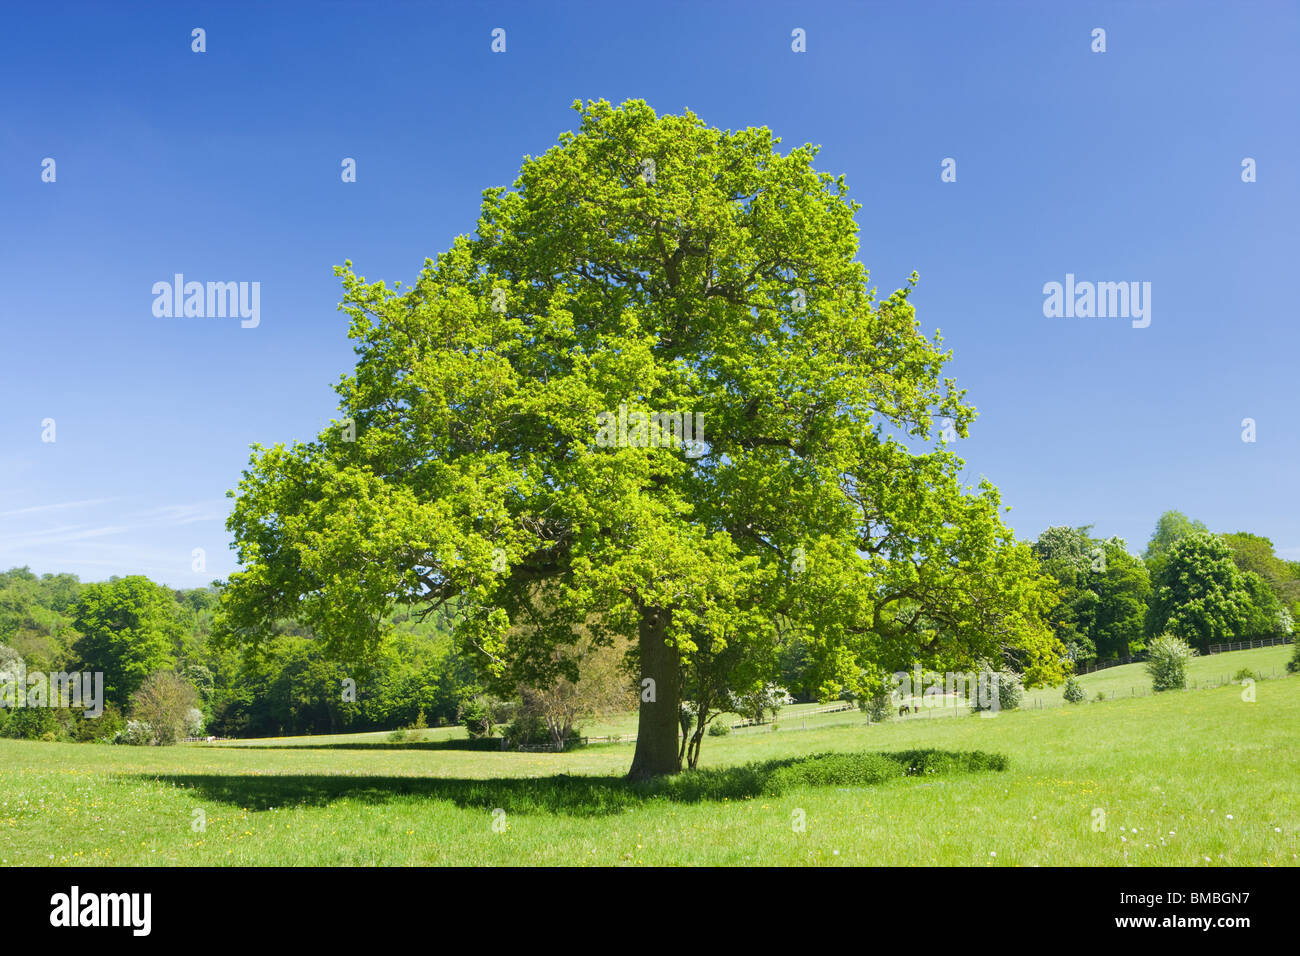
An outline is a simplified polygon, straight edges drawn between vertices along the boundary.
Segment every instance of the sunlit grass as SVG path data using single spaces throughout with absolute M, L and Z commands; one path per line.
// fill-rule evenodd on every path
M 798 786 L 778 794 L 751 793 L 729 798 L 726 786 L 694 801 L 669 794 L 628 794 L 618 781 L 632 757 L 630 745 L 595 746 L 560 755 L 425 749 L 327 749 L 333 738 L 308 739 L 305 746 L 136 748 L 0 740 L 0 860 L 9 865 L 148 864 L 626 864 L 1296 865 L 1300 830 L 1300 678 L 1261 681 L 1251 704 L 1235 686 L 980 717 L 899 720 L 868 726 L 861 716 L 803 731 L 782 715 L 781 729 L 706 739 L 702 764 L 717 769 L 822 752 L 981 751 L 1007 755 L 1007 771 L 890 779 L 861 785 Z M 565 782 L 564 774 L 598 779 Z

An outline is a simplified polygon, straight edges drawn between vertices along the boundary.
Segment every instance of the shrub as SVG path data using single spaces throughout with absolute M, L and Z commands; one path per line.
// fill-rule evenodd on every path
M 764 792 L 775 796 L 800 786 L 860 786 L 880 783 L 893 778 L 990 771 L 1005 771 L 1009 762 L 1004 755 L 979 751 L 967 752 L 953 752 L 933 750 L 915 750 L 889 753 L 840 753 L 818 754 L 796 759 L 772 771 L 765 781 Z
M 1107 698 L 1104 691 L 1098 691 L 1093 699 L 1096 701 L 1103 701 Z
M 840 786 L 877 784 L 891 778 L 904 776 L 905 769 L 902 763 L 885 755 L 869 753 L 841 753 L 813 755 L 773 771 L 767 779 L 765 790 L 768 794 L 777 795 L 802 786 Z
M 947 773 L 994 771 L 1005 771 L 1010 763 L 1005 755 L 980 751 L 956 752 L 933 750 L 915 750 L 889 753 L 884 755 L 899 762 L 903 767 L 905 776 L 926 776 Z
M 1021 675 L 1008 669 L 994 671 L 986 670 L 980 674 L 977 680 L 990 681 L 996 677 L 997 691 L 997 708 L 991 706 L 992 702 L 985 702 L 983 698 L 988 692 L 977 692 L 972 699 L 972 713 L 984 710 L 1013 710 L 1019 708 L 1024 698 L 1023 679 Z
M 890 694 L 883 689 L 869 696 L 860 697 L 858 701 L 860 709 L 864 710 L 871 722 L 882 722 L 891 718 L 894 713 L 892 700 Z
M 551 740 L 548 726 L 543 718 L 537 715 L 520 713 L 503 728 L 502 733 L 506 747 L 516 749 L 529 746 L 542 746 Z
M 736 696 L 725 704 L 729 709 L 755 723 L 762 723 L 766 713 L 770 712 L 774 721 L 790 695 L 787 690 L 773 683 L 767 683 L 741 695 Z
M 1157 692 L 1173 689 L 1186 689 L 1186 665 L 1194 653 L 1186 642 L 1172 635 L 1165 634 L 1152 641 L 1149 646 L 1146 670 L 1151 675 L 1153 690 Z
M 188 718 L 199 698 L 194 687 L 178 674 L 164 670 L 159 670 L 148 676 L 132 696 L 132 711 L 134 717 L 152 728 L 153 742 L 162 745 L 172 744 L 185 734 Z
M 45 740 L 48 734 L 53 734 L 56 741 L 61 736 L 57 710 L 45 707 L 23 707 L 12 711 L 3 725 L 3 735 L 10 738 L 34 740 Z
M 1234 682 L 1240 682 L 1246 680 L 1251 680 L 1258 681 L 1263 679 L 1260 674 L 1248 668 L 1243 667 L 1236 672 L 1232 678 Z
M 109 703 L 104 706 L 103 712 L 99 718 L 78 717 L 73 724 L 72 737 L 79 742 L 89 742 L 110 743 L 114 742 L 119 732 L 125 728 L 125 722 L 120 709 L 115 704 Z
M 709 724 L 708 730 L 708 734 L 715 737 L 724 736 L 730 733 L 732 728 L 730 724 L 716 720 Z
M 118 733 L 113 742 L 126 745 L 139 746 L 150 745 L 154 743 L 154 735 L 153 730 L 147 722 L 136 720 L 128 720 L 124 729 Z
M 1297 640 L 1293 647 L 1293 653 L 1287 664 L 1287 671 L 1291 673 L 1300 673 L 1300 640 Z
M 1064 700 L 1069 703 L 1078 703 L 1084 701 L 1086 697 L 1085 692 L 1075 676 L 1069 676 L 1066 680 L 1063 693 Z
M 491 737 L 497 726 L 507 722 L 512 708 L 504 702 L 486 695 L 477 695 L 462 700 L 459 705 L 457 714 L 460 721 L 466 728 L 470 738 Z
M 387 740 L 391 742 L 398 743 L 406 741 L 408 736 L 408 731 L 402 728 L 398 728 L 390 732 L 387 736 Z

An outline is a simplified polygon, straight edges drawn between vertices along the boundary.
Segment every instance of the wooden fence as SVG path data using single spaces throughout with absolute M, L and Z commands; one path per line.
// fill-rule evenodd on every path
M 1211 645 L 1206 653 L 1210 655 L 1227 652 L 1245 650 L 1292 643 L 1294 638 L 1288 634 L 1273 637 L 1214 645 Z M 1076 674 L 1087 674 L 1119 665 L 1145 661 L 1147 656 L 1144 651 L 1134 655 L 1080 666 L 1076 665 Z

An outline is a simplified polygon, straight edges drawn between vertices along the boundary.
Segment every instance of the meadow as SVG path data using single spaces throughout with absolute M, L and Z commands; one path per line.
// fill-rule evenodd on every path
M 703 788 L 635 789 L 621 781 L 632 756 L 629 744 L 592 745 L 562 754 L 468 750 L 459 729 L 432 729 L 399 744 L 377 734 L 151 748 L 0 740 L 0 862 L 4 865 L 676 865 L 1297 865 L 1300 848 L 1300 676 L 1259 681 L 1253 703 L 1233 684 L 1150 696 L 1125 696 L 1122 687 L 1148 687 L 1136 664 L 1082 677 L 1088 695 L 1114 690 L 1105 701 L 1058 707 L 1060 689 L 1041 692 L 1045 705 L 990 717 L 906 718 L 872 725 L 858 712 L 800 716 L 812 707 L 785 709 L 777 724 L 705 739 Z M 1007 768 L 902 775 L 856 785 L 801 783 L 769 794 L 743 771 L 817 753 L 887 753 L 919 750 L 1005 755 Z M 1191 677 L 1203 686 L 1242 667 L 1279 674 L 1291 648 L 1278 647 L 1198 659 Z

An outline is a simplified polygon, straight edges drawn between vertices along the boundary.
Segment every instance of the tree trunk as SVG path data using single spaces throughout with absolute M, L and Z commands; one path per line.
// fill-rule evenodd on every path
M 642 683 L 636 749 L 628 778 L 638 780 L 679 773 L 681 769 L 681 753 L 678 746 L 680 689 L 680 663 L 677 649 L 668 645 L 665 639 L 670 612 L 659 608 L 642 608 L 639 626 L 639 643 L 641 663 L 641 676 L 652 680 L 653 695 Z

